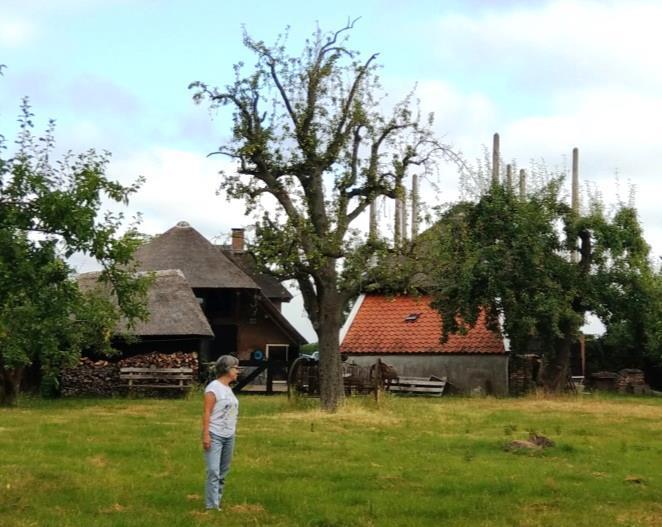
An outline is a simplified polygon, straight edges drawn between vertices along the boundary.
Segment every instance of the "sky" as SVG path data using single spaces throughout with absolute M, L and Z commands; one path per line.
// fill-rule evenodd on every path
M 561 170 L 569 168 L 572 147 L 579 147 L 581 189 L 600 192 L 607 204 L 629 199 L 631 187 L 654 260 L 662 256 L 662 177 L 662 60 L 661 3 L 657 1 L 621 1 L 413 0 L 405 1 L 377 0 L 323 2 L 292 0 L 269 1 L 185 0 L 0 0 L 0 64 L 7 65 L 0 80 L 0 132 L 11 139 L 22 96 L 29 96 L 38 130 L 44 129 L 49 118 L 55 119 L 58 149 L 79 152 L 92 148 L 113 153 L 107 174 L 127 184 L 142 175 L 147 181 L 132 201 L 126 215 L 142 213 L 141 231 L 156 235 L 184 219 L 211 240 L 227 242 L 231 228 L 251 225 L 241 202 L 229 202 L 217 193 L 220 169 L 232 169 L 226 160 L 206 156 L 230 137 L 231 125 L 227 115 L 210 113 L 206 106 L 193 104 L 188 85 L 197 80 L 221 87 L 232 81 L 234 62 L 253 63 L 252 55 L 241 45 L 244 27 L 253 37 L 271 43 L 289 26 L 289 47 L 296 55 L 317 25 L 328 32 L 342 27 L 349 18 L 358 18 L 349 44 L 366 56 L 378 51 L 382 84 L 393 102 L 415 88 L 422 110 L 435 112 L 435 133 L 471 161 L 482 156 L 495 131 L 500 134 L 502 158 L 525 167 L 533 160 Z M 421 196 L 430 207 L 459 198 L 459 176 L 453 166 L 444 164 Z M 284 312 L 307 338 L 316 341 L 298 296 Z M 75 263 L 81 271 L 89 270 L 90 263 L 82 259 Z

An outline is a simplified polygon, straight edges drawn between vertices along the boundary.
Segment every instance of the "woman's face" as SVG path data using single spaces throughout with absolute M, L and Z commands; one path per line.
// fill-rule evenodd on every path
M 228 373 L 231 382 L 233 382 L 237 379 L 239 371 L 239 367 L 238 366 L 234 366 L 232 367 L 231 367 Z

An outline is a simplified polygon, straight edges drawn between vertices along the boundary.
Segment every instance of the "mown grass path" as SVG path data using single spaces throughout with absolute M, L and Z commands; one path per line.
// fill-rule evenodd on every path
M 236 456 L 228 482 L 223 512 L 210 514 L 202 510 L 203 463 L 200 447 L 200 402 L 198 395 L 188 400 L 117 399 L 103 400 L 22 400 L 18 409 L 0 409 L 0 526 L 180 526 L 213 525 L 236 526 L 407 526 L 430 525 L 465 526 L 662 526 L 662 400 L 597 397 L 546 399 L 385 399 L 378 409 L 372 400 L 350 401 L 342 411 L 331 416 L 315 410 L 315 401 L 288 402 L 284 397 L 243 396 L 240 400 L 240 424 Z M 510 453 L 502 449 L 512 439 L 525 439 L 531 430 L 554 439 L 557 445 L 542 452 Z

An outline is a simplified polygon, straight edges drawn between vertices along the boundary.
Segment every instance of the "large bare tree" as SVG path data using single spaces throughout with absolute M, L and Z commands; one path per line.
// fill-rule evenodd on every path
M 377 74 L 377 53 L 362 59 L 358 52 L 347 47 L 347 34 L 354 27 L 353 21 L 334 33 L 314 32 L 299 56 L 288 54 L 282 37 L 271 47 L 244 34 L 244 44 L 257 58 L 256 65 L 245 74 L 243 62 L 235 65 L 235 81 L 221 90 L 199 81 L 191 84 L 196 102 L 207 101 L 213 109 L 226 106 L 232 109 L 233 135 L 217 152 L 236 161 L 236 173 L 222 173 L 222 187 L 230 197 L 245 200 L 248 214 L 255 211 L 267 194 L 275 206 L 263 207 L 257 223 L 254 250 L 260 262 L 281 278 L 295 280 L 301 290 L 306 310 L 319 339 L 322 408 L 334 411 L 343 398 L 339 350 L 339 337 L 343 308 L 357 292 L 369 258 L 379 245 L 377 237 L 362 235 L 351 225 L 381 196 L 396 198 L 402 191 L 403 180 L 413 168 L 421 172 L 428 170 L 438 156 L 449 155 L 449 149 L 435 140 L 431 132 L 432 116 L 422 122 L 410 95 L 385 113 L 385 99 Z

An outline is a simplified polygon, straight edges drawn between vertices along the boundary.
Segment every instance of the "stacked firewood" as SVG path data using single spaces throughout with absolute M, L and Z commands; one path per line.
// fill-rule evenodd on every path
M 62 371 L 61 380 L 61 392 L 63 396 L 110 396 L 118 393 L 119 377 L 119 368 L 116 364 L 106 361 L 96 361 L 86 358 L 82 358 L 79 364 L 73 368 L 68 368 Z
M 623 369 L 618 372 L 618 377 L 616 381 L 616 387 L 619 392 L 624 393 L 637 394 L 637 395 L 650 393 L 650 388 L 646 382 L 643 371 L 638 369 Z
M 153 352 L 151 353 L 138 355 L 120 360 L 118 364 L 120 368 L 124 367 L 159 368 L 192 368 L 194 378 L 197 377 L 199 365 L 198 357 L 197 353 L 184 353 L 186 352 L 164 353 Z
M 153 352 L 122 359 L 117 362 L 112 362 L 104 360 L 94 361 L 88 358 L 83 357 L 77 366 L 63 370 L 61 377 L 61 392 L 63 396 L 111 396 L 124 392 L 119 376 L 120 368 L 126 367 L 157 368 L 178 368 L 185 367 L 193 369 L 193 379 L 197 378 L 199 365 L 197 353 L 176 352 L 168 354 Z

